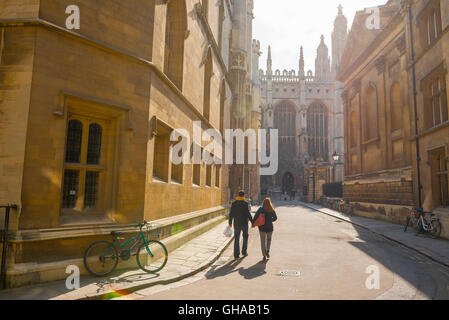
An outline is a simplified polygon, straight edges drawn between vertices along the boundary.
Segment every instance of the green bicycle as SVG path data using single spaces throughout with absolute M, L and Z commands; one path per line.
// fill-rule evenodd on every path
M 145 221 L 137 226 L 140 228 L 140 233 L 122 244 L 121 241 L 125 239 L 120 237 L 123 233 L 114 231 L 110 233 L 114 238 L 114 242 L 102 241 L 96 242 L 90 245 L 85 252 L 84 257 L 84 264 L 87 270 L 95 276 L 105 276 L 113 272 L 116 268 L 119 261 L 119 257 L 123 261 L 128 261 L 134 254 L 139 268 L 148 273 L 156 273 L 162 270 L 166 265 L 168 258 L 168 252 L 164 244 L 156 240 L 149 240 L 145 237 L 144 228 L 149 232 L 149 223 Z M 134 243 L 126 249 L 121 249 L 132 243 Z M 118 245 L 119 251 L 117 251 L 116 244 Z

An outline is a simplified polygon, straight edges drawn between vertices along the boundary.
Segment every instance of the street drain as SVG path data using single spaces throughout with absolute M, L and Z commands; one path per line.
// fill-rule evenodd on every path
M 279 274 L 279 276 L 286 277 L 300 277 L 300 272 L 296 270 L 281 270 Z

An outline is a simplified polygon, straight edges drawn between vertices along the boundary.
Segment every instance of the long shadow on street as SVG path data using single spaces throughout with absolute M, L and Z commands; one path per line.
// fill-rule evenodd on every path
M 244 259 L 236 259 L 238 260 L 233 260 L 221 267 L 217 266 L 213 266 L 205 275 L 206 279 L 211 280 L 220 277 L 224 277 L 230 274 L 238 272 L 242 277 L 248 280 L 256 278 L 262 276 L 266 274 L 266 268 L 267 262 L 261 261 L 252 266 L 248 268 L 242 268 L 244 267 L 236 268 L 241 264 Z
M 419 291 L 423 295 L 431 299 L 449 299 L 449 284 L 448 269 L 444 266 L 432 261 L 426 257 L 415 252 L 357 225 L 352 225 L 358 236 L 352 241 L 348 241 L 348 243 L 371 257 L 386 268 L 403 279 Z M 345 223 L 336 219 L 335 223 Z M 309 209 L 316 214 L 323 214 Z M 351 216 L 346 217 L 352 220 Z M 343 239 L 334 239 L 338 241 Z

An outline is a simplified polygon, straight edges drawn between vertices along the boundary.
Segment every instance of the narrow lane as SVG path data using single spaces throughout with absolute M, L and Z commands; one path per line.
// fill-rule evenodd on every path
M 249 254 L 247 258 L 234 261 L 231 245 L 216 264 L 206 271 L 196 276 L 178 283 L 167 286 L 159 286 L 136 292 L 145 299 L 185 299 L 189 300 L 228 299 L 285 300 L 308 299 L 449 299 L 449 269 L 442 266 L 408 249 L 365 230 L 302 206 L 284 203 L 276 209 L 279 219 L 275 226 L 270 260 L 266 263 L 262 262 L 258 230 L 250 230 Z M 299 271 L 299 276 L 279 276 L 282 270 Z M 376 283 L 372 275 L 379 270 L 379 289 L 375 288 Z

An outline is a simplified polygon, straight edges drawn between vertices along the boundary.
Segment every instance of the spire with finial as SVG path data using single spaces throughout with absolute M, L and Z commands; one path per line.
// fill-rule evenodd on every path
M 315 63 L 315 74 L 317 78 L 317 79 L 324 80 L 328 79 L 328 76 L 330 72 L 330 64 L 329 51 L 324 41 L 324 35 L 321 35 L 321 41 L 318 47 L 317 51 L 317 55 Z
M 272 74 L 272 61 L 271 50 L 271 46 L 268 46 L 268 50 L 267 65 L 267 74 L 273 75 Z
M 338 71 L 341 61 L 343 53 L 345 47 L 348 34 L 348 23 L 346 18 L 343 14 L 343 8 L 340 4 L 338 7 L 338 14 L 334 22 L 334 29 L 332 35 L 332 71 L 336 74 Z
M 334 21 L 334 29 L 347 29 L 347 20 L 343 13 L 343 8 L 341 4 L 338 7 L 338 14 L 335 20 Z
M 306 76 L 305 75 L 304 67 L 305 67 L 304 55 L 303 51 L 303 47 L 301 45 L 300 49 L 300 53 L 299 68 L 299 75 L 302 77 Z

